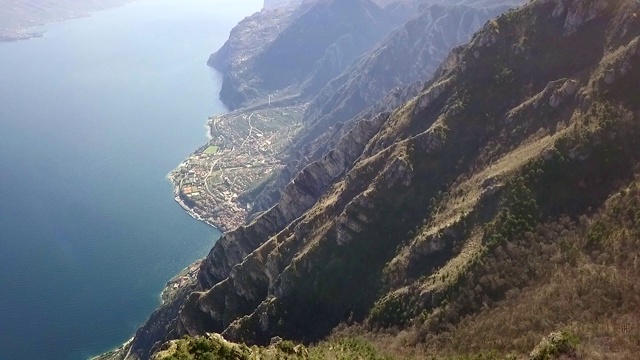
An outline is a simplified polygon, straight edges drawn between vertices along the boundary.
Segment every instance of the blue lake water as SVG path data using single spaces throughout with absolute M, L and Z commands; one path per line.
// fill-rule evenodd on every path
M 0 360 L 27 359 L 83 359 L 110 349 L 127 340 L 159 303 L 159 294 L 167 279 L 207 252 L 219 235 L 218 231 L 190 218 L 174 201 L 166 174 L 206 140 L 206 117 L 225 110 L 217 99 L 221 78 L 205 65 L 209 54 L 223 44 L 235 22 L 261 8 L 262 0 L 142 0 L 85 18 L 45 26 L 45 37 L 22 42 L 0 43 Z

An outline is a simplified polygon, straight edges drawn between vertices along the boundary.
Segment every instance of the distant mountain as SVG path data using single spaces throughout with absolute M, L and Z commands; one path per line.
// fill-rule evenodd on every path
M 130 1 L 130 0 L 45 0 L 0 0 L 0 41 L 5 40 L 17 40 L 27 38 L 37 34 L 30 33 L 31 28 L 50 22 L 63 20 L 80 16 L 86 16 L 89 12 L 114 7 Z
M 306 2 L 299 7 L 279 6 L 272 9 L 268 8 L 244 20 L 233 30 L 227 43 L 211 57 L 209 64 L 222 72 L 224 77 L 221 99 L 232 109 L 265 101 L 269 97 L 277 100 L 300 95 L 301 87 L 304 83 L 309 94 L 314 94 L 331 79 L 339 74 L 359 56 L 366 51 L 396 26 L 405 21 L 408 15 L 397 12 L 388 12 L 369 0 L 322 0 Z
M 299 4 L 304 0 L 265 0 L 264 4 L 264 8 L 268 9 L 277 7 L 285 5 L 295 5 Z

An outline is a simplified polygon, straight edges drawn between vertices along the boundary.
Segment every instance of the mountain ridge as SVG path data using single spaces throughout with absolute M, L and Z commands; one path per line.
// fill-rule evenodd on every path
M 172 331 L 164 340 L 216 332 L 229 341 L 266 346 L 282 338 L 307 344 L 355 337 L 384 346 L 381 351 L 394 356 L 503 358 L 510 356 L 538 359 L 627 357 L 636 352 L 637 287 L 631 279 L 637 276 L 638 169 L 639 102 L 637 87 L 640 82 L 640 3 L 633 0 L 536 0 L 487 22 L 467 44 L 453 49 L 432 77 L 395 90 L 351 120 L 338 121 L 318 136 L 299 172 L 294 165 L 280 195 L 244 225 L 225 234 L 202 263 L 195 279 L 178 299 Z M 192 343 L 188 339 L 170 344 L 169 358 Z M 232 346 L 212 338 L 208 346 Z M 301 347 L 290 358 L 307 358 Z M 606 331 L 598 328 L 604 319 L 612 324 Z M 625 323 L 629 333 L 614 330 Z
M 413 81 L 426 80 L 437 68 L 447 55 L 450 49 L 469 40 L 471 36 L 481 25 L 479 18 L 486 20 L 504 11 L 517 2 L 507 1 L 496 1 L 491 9 L 464 5 L 447 6 L 437 5 L 431 6 L 423 5 L 423 10 L 402 26 L 393 31 L 375 47 L 345 70 L 340 76 L 329 82 L 309 104 L 304 115 L 306 127 L 291 146 L 296 151 L 290 151 L 287 167 L 267 186 L 258 199 L 250 199 L 254 204 L 251 213 L 256 214 L 274 204 L 274 199 L 278 198 L 280 190 L 291 180 L 293 175 L 310 163 L 309 159 L 317 159 L 326 147 L 311 144 L 323 142 L 316 139 L 319 135 L 330 132 L 329 128 L 338 123 L 346 122 L 396 88 L 410 86 Z M 428 48 L 432 38 L 445 37 L 443 32 L 450 31 L 451 26 L 460 29 L 454 40 Z M 373 75 L 386 65 L 393 64 L 380 79 L 379 83 L 365 79 L 376 79 Z M 409 37 L 424 38 L 420 41 L 409 41 Z
M 225 74 L 221 98 L 232 110 L 249 104 L 258 98 L 266 98 L 271 93 L 279 97 L 297 95 L 297 84 L 307 82 L 312 87 L 322 87 L 323 78 L 331 78 L 338 74 L 344 67 L 399 23 L 383 15 L 383 9 L 369 0 L 324 1 L 308 1 L 298 6 L 286 3 L 273 9 L 266 9 L 255 15 L 264 24 L 274 24 L 278 30 L 271 38 L 261 42 L 252 42 L 259 47 L 252 54 L 245 51 L 239 52 L 244 60 L 240 69 L 223 56 L 233 51 L 229 48 L 232 43 L 245 41 L 235 34 L 244 26 L 254 30 L 249 23 L 241 23 L 231 35 L 230 41 L 224 45 L 222 50 L 212 55 L 209 63 Z M 314 41 L 302 43 L 296 41 L 300 38 L 313 38 Z M 328 24 L 341 24 L 332 27 L 330 31 L 326 28 Z M 333 54 L 323 58 L 328 51 Z M 276 95 L 281 91 L 285 95 Z M 300 57 L 299 61 L 291 60 Z

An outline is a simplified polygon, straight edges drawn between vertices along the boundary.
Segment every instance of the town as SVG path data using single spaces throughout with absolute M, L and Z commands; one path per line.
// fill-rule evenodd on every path
M 234 112 L 210 118 L 208 123 L 211 140 L 191 155 L 168 175 L 173 184 L 176 201 L 195 218 L 215 227 L 225 232 L 243 224 L 251 204 L 244 204 L 237 200 L 241 194 L 258 186 L 275 170 L 283 165 L 278 156 L 290 142 L 300 128 L 303 108 L 299 106 L 273 109 L 268 108 L 239 112 Z

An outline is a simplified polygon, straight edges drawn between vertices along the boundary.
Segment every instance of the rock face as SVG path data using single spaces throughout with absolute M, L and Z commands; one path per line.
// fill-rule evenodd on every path
M 448 6 L 439 4 L 423 7 L 419 14 L 394 31 L 337 77 L 327 84 L 311 102 L 304 116 L 307 125 L 298 138 L 292 149 L 289 163 L 253 203 L 252 214 L 263 211 L 274 204 L 280 196 L 280 192 L 296 173 L 323 154 L 336 140 L 329 134 L 333 134 L 346 122 L 365 109 L 376 104 L 376 110 L 383 111 L 394 109 L 408 98 L 382 98 L 396 88 L 395 93 L 399 93 L 406 87 L 412 88 L 407 92 L 412 96 L 422 89 L 414 81 L 426 81 L 436 70 L 454 47 L 468 41 L 475 32 L 489 19 L 516 5 L 518 1 L 494 1 L 477 4 Z
M 426 7 L 420 14 L 395 31 L 382 42 L 340 76 L 332 81 L 312 102 L 306 115 L 308 118 L 319 119 L 325 116 L 348 119 L 356 115 L 359 109 L 370 106 L 395 87 L 408 85 L 417 79 L 428 79 L 453 48 L 469 41 L 472 35 L 489 19 L 507 10 L 510 6 L 497 3 L 493 7 L 485 8 L 460 5 L 454 6 L 435 5 Z M 307 139 L 303 138 L 300 142 L 305 143 Z
M 254 83 L 260 81 L 249 76 L 241 76 L 241 74 L 250 74 L 254 62 L 268 44 L 272 43 L 291 22 L 295 16 L 297 7 L 281 6 L 273 9 L 265 9 L 243 20 L 233 29 L 227 42 L 215 53 L 211 55 L 208 64 L 221 72 L 224 76 L 223 86 L 220 95 L 227 106 L 233 109 L 238 107 L 247 102 L 260 96 Z
M 568 2 L 561 2 L 556 4 L 553 15 L 557 17 L 565 16 L 565 23 L 563 29 L 565 35 L 570 35 L 576 31 L 581 26 L 585 23 L 594 19 L 606 9 L 608 1 L 604 0 L 598 0 L 596 1 L 576 3 Z
M 449 16 L 441 7 L 427 7 L 332 82 L 343 96 L 331 106 L 311 105 L 308 112 L 319 130 L 297 149 L 299 153 L 260 202 L 264 208 L 245 225 L 222 236 L 198 270 L 197 281 L 151 319 L 126 348 L 130 359 L 147 358 L 153 343 L 211 332 L 221 333 L 227 340 L 267 345 L 274 336 L 309 343 L 322 339 L 341 323 L 364 322 L 372 327 L 409 329 L 420 325 L 420 339 L 432 339 L 477 315 L 485 314 L 499 304 L 530 296 L 526 287 L 549 281 L 553 266 L 537 271 L 524 249 L 538 249 L 539 266 L 549 262 L 546 250 L 554 246 L 573 249 L 566 231 L 550 231 L 546 224 L 557 219 L 585 219 L 622 188 L 632 183 L 640 163 L 638 142 L 640 107 L 640 23 L 627 13 L 638 8 L 637 1 L 533 0 L 486 23 L 467 43 L 444 55 L 429 45 L 443 39 L 450 47 L 481 21 L 476 19 L 489 11 L 460 7 Z M 319 120 L 344 104 L 353 104 L 361 103 L 325 124 Z M 450 33 L 433 24 L 462 24 L 459 36 L 442 37 Z M 304 83 L 302 67 L 292 67 L 296 81 Z M 404 68 L 419 79 L 402 73 L 403 53 L 410 59 Z M 431 55 L 441 57 L 440 67 L 429 65 Z M 289 12 L 288 24 L 293 24 L 300 9 Z M 434 346 L 457 340 L 443 336 Z M 371 4 L 349 1 L 357 10 Z M 600 264 L 601 251 L 589 250 Z M 504 265 L 516 256 L 518 265 Z M 615 211 L 632 216 L 635 210 Z M 255 59 L 263 56 L 263 50 L 255 51 Z M 337 5 L 327 1 L 322 9 Z

